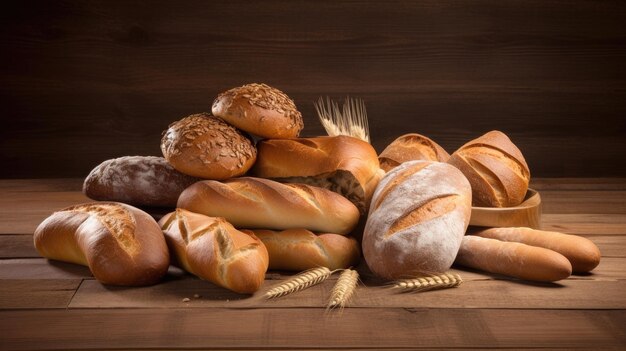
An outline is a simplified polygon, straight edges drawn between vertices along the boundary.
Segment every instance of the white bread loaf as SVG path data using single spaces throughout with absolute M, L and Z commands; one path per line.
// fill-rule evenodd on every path
M 169 255 L 162 231 L 152 217 L 140 210 L 126 204 L 111 202 L 93 202 L 69 207 L 54 213 L 40 224 L 34 234 L 34 244 L 39 253 L 44 257 L 88 266 L 96 279 L 104 284 L 117 285 L 147 285 L 155 283 L 166 273 L 169 265 Z
M 471 210 L 471 189 L 468 181 L 459 170 L 447 164 L 429 161 L 409 161 L 393 169 L 380 182 L 374 194 L 364 233 L 362 246 L 365 259 L 371 270 L 378 276 L 388 279 L 408 278 L 420 274 L 441 273 L 450 268 L 459 249 L 462 238 L 468 226 Z
M 251 172 L 258 177 L 275 179 L 280 182 L 302 183 L 320 187 L 339 193 L 355 204 L 362 214 L 366 213 L 372 195 L 384 172 L 380 169 L 376 152 L 370 144 L 359 139 L 347 136 L 322 137 L 289 139 L 276 139 L 262 140 L 257 144 L 258 152 L 257 160 Z
M 223 182 L 213 181 L 201 181 L 192 185 L 181 194 L 178 203 L 178 207 L 213 217 L 223 217 L 237 228 L 288 229 L 305 228 L 313 231 L 328 232 L 340 234 L 348 234 L 356 225 L 359 218 L 359 211 L 351 202 L 340 195 L 328 190 L 303 184 L 284 184 L 265 179 L 249 177 L 229 179 Z
M 175 207 L 180 193 L 186 188 L 200 179 L 186 175 L 176 170 L 163 157 L 145 156 L 128 156 L 107 160 L 94 168 L 86 178 L 83 185 L 83 193 L 91 199 L 102 201 L 116 201 L 138 206 Z
M 173 263 L 201 278 L 238 293 L 253 293 L 262 285 L 268 266 L 268 253 L 261 241 L 253 235 L 240 232 L 222 218 L 214 218 L 179 209 L 164 216 L 159 222 L 163 230 L 172 255 Z
M 301 271 L 318 267 L 326 267 L 332 270 L 346 268 L 354 265 L 358 262 L 360 255 L 358 243 L 354 238 L 328 233 L 316 234 L 305 229 L 290 229 L 282 231 L 256 229 L 254 230 L 242 230 L 245 232 L 254 233 L 265 245 L 269 253 L 270 269 Z

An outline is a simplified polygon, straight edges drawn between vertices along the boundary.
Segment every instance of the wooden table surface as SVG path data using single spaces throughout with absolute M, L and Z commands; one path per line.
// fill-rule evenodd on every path
M 0 180 L 0 349 L 209 349 L 256 349 L 261 348 L 318 349 L 503 348 L 534 348 L 589 349 L 626 347 L 626 179 L 555 179 L 534 179 L 531 186 L 540 191 L 543 201 L 543 228 L 587 236 L 600 247 L 603 255 L 601 264 L 592 274 L 574 276 L 555 284 L 530 283 L 455 268 L 465 281 L 459 288 L 413 294 L 393 294 L 361 264 L 362 283 L 351 306 L 340 313 L 326 313 L 324 307 L 334 279 L 297 294 L 274 301 L 264 301 L 256 297 L 240 296 L 172 268 L 162 283 L 150 287 L 134 288 L 106 287 L 94 280 L 87 268 L 70 264 L 51 262 L 39 257 L 32 244 L 32 234 L 37 225 L 54 210 L 88 200 L 80 193 L 81 179 Z M 270 272 L 262 291 L 284 279 L 288 275 Z

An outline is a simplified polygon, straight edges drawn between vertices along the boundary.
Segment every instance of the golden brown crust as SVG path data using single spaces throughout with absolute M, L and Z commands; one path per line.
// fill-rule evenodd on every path
M 180 209 L 163 216 L 159 223 L 163 230 L 174 259 L 174 263 L 192 274 L 238 293 L 252 293 L 258 290 L 263 283 L 269 260 L 267 250 L 260 240 L 255 236 L 238 231 L 232 225 L 222 218 L 214 218 Z
M 240 129 L 265 138 L 294 138 L 298 136 L 303 127 L 302 115 L 297 109 L 293 100 L 281 91 L 265 84 L 252 83 L 223 92 L 215 100 L 212 107 L 212 113 Z
M 509 207 L 519 205 L 525 197 L 530 179 L 530 171 L 526 162 L 520 151 L 505 134 L 499 131 L 491 131 L 480 137 L 465 144 L 452 155 L 448 163 L 458 168 L 467 178 L 472 186 L 474 206 L 497 207 Z
M 85 265 L 89 267 L 96 279 L 105 284 L 118 285 L 148 285 L 157 282 L 166 272 L 169 265 L 169 256 L 162 233 L 157 223 L 146 213 L 129 205 L 112 202 L 95 202 L 70 207 L 54 213 L 40 224 L 34 234 L 35 246 L 41 255 L 48 258 Z
M 283 182 L 298 182 L 322 187 L 336 192 L 350 199 L 359 209 L 362 214 L 366 212 L 373 193 L 383 174 L 379 166 L 376 152 L 371 145 L 359 139 L 347 136 L 340 136 L 330 137 L 323 137 L 288 139 L 277 139 L 263 140 L 258 143 L 259 156 L 252 170 L 253 174 L 259 177 L 274 179 Z
M 171 124 L 164 133 L 161 143 L 161 149 L 166 160 L 177 170 L 188 175 L 205 179 L 227 179 L 245 174 L 256 161 L 256 149 L 250 140 L 235 128 L 222 120 L 207 113 L 199 113 L 184 118 Z
M 242 177 L 221 182 L 213 181 L 199 181 L 188 188 L 181 194 L 177 207 L 214 217 L 223 217 L 238 228 L 262 228 L 284 230 L 282 229 L 304 228 L 315 231 L 331 232 L 341 234 L 349 233 L 357 224 L 359 217 L 358 209 L 349 201 L 343 197 L 326 189 L 300 184 L 284 184 L 265 179 L 249 177 Z
M 356 239 L 340 235 L 327 233 L 317 234 L 305 229 L 290 229 L 282 231 L 256 229 L 243 231 L 253 233 L 265 244 L 268 251 L 270 260 L 270 269 L 301 271 L 318 267 L 326 267 L 332 270 L 352 267 L 359 261 L 360 251 Z
M 379 156 L 380 167 L 387 172 L 404 162 L 415 160 L 423 160 L 430 161 L 447 162 L 450 156 L 442 147 L 432 140 L 422 135 L 413 133 L 400 136 L 387 146 Z

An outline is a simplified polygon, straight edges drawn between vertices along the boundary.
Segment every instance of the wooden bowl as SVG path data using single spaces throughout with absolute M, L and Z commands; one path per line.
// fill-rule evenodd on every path
M 492 207 L 472 207 L 470 222 L 470 226 L 499 227 L 528 227 L 536 229 L 540 229 L 541 211 L 541 197 L 537 191 L 529 188 L 523 202 L 519 205 L 515 207 L 500 208 Z

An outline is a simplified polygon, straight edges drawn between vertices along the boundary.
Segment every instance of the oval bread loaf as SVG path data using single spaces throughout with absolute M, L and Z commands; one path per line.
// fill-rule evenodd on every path
M 510 207 L 519 205 L 524 199 L 527 191 L 530 179 L 530 170 L 521 152 L 504 133 L 497 131 L 491 131 L 465 144 L 450 157 L 448 163 L 460 169 L 467 178 L 472 186 L 474 206 L 495 207 Z
M 268 266 L 268 253 L 261 241 L 252 234 L 247 234 L 237 230 L 222 218 L 214 218 L 178 209 L 164 216 L 159 222 L 163 230 L 175 264 L 192 274 L 238 293 L 252 293 L 258 290 L 263 283 Z
M 180 193 L 186 188 L 200 179 L 186 175 L 176 170 L 163 157 L 145 156 L 128 156 L 114 159 L 106 160 L 92 170 L 85 180 L 83 186 L 83 193 L 91 199 L 102 201 L 117 201 L 138 206 L 175 207 Z
M 304 228 L 314 231 L 347 234 L 356 226 L 359 218 L 359 211 L 349 200 L 329 190 L 302 184 L 284 184 L 265 179 L 249 177 L 244 177 L 227 180 L 223 182 L 211 181 L 200 181 L 187 188 L 181 195 L 178 202 L 178 207 L 213 217 L 223 217 L 237 228 L 290 229 Z
M 362 246 L 365 259 L 371 270 L 380 277 L 388 279 L 398 279 L 414 277 L 419 274 L 428 274 L 441 273 L 450 268 L 458 251 L 463 236 L 468 226 L 471 209 L 471 187 L 461 172 L 448 164 L 429 161 L 408 161 L 395 168 L 382 179 L 374 193 L 364 233 Z
M 475 231 L 471 234 L 477 236 L 511 242 L 517 242 L 533 246 L 541 247 L 555 251 L 566 257 L 571 262 L 573 272 L 589 272 L 600 264 L 601 254 L 599 249 L 593 242 L 586 238 L 574 235 L 570 235 L 558 232 L 535 230 L 530 228 L 518 227 L 512 227 L 510 228 L 492 228 Z
M 301 271 L 318 267 L 326 267 L 331 270 L 347 268 L 356 264 L 361 256 L 357 241 L 353 238 L 331 233 L 316 234 L 306 229 L 290 229 L 282 231 L 256 229 L 254 230 L 242 230 L 246 232 L 253 232 L 258 238 L 262 240 L 268 250 L 270 263 L 269 268 L 281 270 Z
M 551 250 L 515 242 L 509 242 L 469 235 L 464 237 L 455 263 L 464 266 L 492 273 L 500 274 L 526 280 L 550 282 L 564 279 L 571 275 L 572 269 L 570 262 L 563 255 Z
M 401 164 L 408 161 L 417 160 L 435 161 L 442 162 L 447 162 L 450 156 L 442 147 L 429 138 L 419 134 L 413 133 L 400 136 L 388 145 L 379 156 L 380 167 L 387 172 Z
M 166 273 L 169 265 L 169 255 L 162 231 L 152 217 L 140 210 L 128 205 L 112 202 L 93 202 L 69 207 L 54 213 L 42 222 L 34 233 L 34 244 L 38 252 L 44 257 L 88 266 L 96 279 L 104 284 L 133 286 L 138 285 L 147 285 L 155 283 Z

